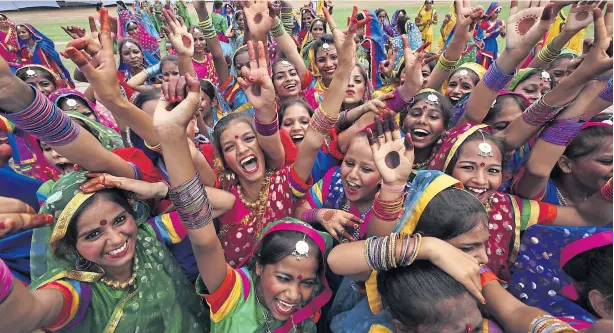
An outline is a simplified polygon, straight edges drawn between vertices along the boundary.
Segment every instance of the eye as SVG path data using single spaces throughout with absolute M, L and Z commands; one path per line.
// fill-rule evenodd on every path
M 471 165 L 465 165 L 460 167 L 461 169 L 470 170 L 472 171 L 476 169 Z
M 308 120 L 301 120 L 301 124 L 303 124 L 308 125 L 310 121 Z
M 471 252 L 474 248 L 474 246 L 470 245 L 466 246 L 462 246 L 461 245 L 460 250 L 466 253 Z
M 367 167 L 362 167 L 361 170 L 365 173 L 369 173 L 373 171 L 371 168 Z
M 224 152 L 228 152 L 234 149 L 234 145 L 227 145 L 226 147 L 225 145 Z
M 451 87 L 456 87 L 457 85 L 458 84 L 454 81 L 450 81 L 452 82 L 449 82 L 448 86 Z
M 471 85 L 467 84 L 463 84 L 462 88 L 465 90 L 469 90 L 473 87 Z
M 600 159 L 602 160 L 598 160 L 598 162 L 604 165 L 612 165 L 612 159 Z
M 126 220 L 126 215 L 124 215 L 126 214 L 122 215 L 116 218 L 114 222 L 114 225 L 119 225 L 123 224 Z
M 429 118 L 432 120 L 438 120 L 440 119 L 439 115 L 433 114 L 434 115 L 430 115 Z
M 282 275 L 277 275 L 276 278 L 281 282 L 285 283 L 290 281 L 291 280 L 287 277 Z
M 354 162 L 350 161 L 345 161 L 345 163 L 348 167 L 352 167 L 354 166 Z
M 255 136 L 253 135 L 249 135 L 245 137 L 244 142 L 252 142 L 255 138 Z
M 330 56 L 331 60 L 337 60 L 338 57 L 337 54 L 334 54 Z
M 325 62 L 325 58 L 321 57 L 316 60 L 320 63 L 321 63 Z
M 283 125 L 285 127 L 290 127 L 292 124 L 292 122 L 284 122 Z
M 93 231 L 88 233 L 87 233 L 84 238 L 86 240 L 93 240 L 97 238 L 101 234 L 100 231 L 96 230 Z
M 306 287 L 309 288 L 313 288 L 315 286 L 315 282 L 310 280 L 306 280 L 308 281 L 304 281 L 300 282 Z
M 489 173 L 498 174 L 502 171 L 496 168 L 489 168 L 488 171 Z
M 530 88 L 523 88 L 523 89 L 525 92 L 530 94 L 535 92 L 537 90 Z

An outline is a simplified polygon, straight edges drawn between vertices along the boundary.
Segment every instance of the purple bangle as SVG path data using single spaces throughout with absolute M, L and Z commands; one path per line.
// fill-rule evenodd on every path
M 13 277 L 11 272 L 9 268 L 4 261 L 0 258 L 0 304 L 2 304 L 8 297 L 13 289 Z
M 400 112 L 407 107 L 406 106 L 410 103 L 406 103 L 401 96 L 399 90 L 401 88 L 396 88 L 394 91 L 393 96 L 392 98 L 385 100 L 386 106 L 391 110 L 398 113 L 399 112 Z
M 613 80 L 611 76 L 606 86 L 602 91 L 599 96 L 602 99 L 607 102 L 612 102 L 613 100 Z
M 571 104 L 574 101 L 563 106 L 554 106 L 548 105 L 545 101 L 545 97 L 548 95 L 543 95 L 540 99 L 536 101 L 527 108 L 522 114 L 523 120 L 529 124 L 533 126 L 540 127 L 553 119 L 559 112 L 561 110 Z
M 134 179 L 137 180 L 141 180 L 141 175 L 140 171 L 137 166 L 133 163 L 132 162 L 128 162 L 128 163 L 133 169 L 135 177 Z
M 275 118 L 271 123 L 265 124 L 266 123 L 261 123 L 257 120 L 256 116 L 254 116 L 254 120 L 255 126 L 257 133 L 263 136 L 271 136 L 278 132 L 279 130 L 278 114 L 276 112 L 276 116 Z
M 497 92 L 505 88 L 508 83 L 512 80 L 516 73 L 510 74 L 504 74 L 498 66 L 496 61 L 492 63 L 492 64 L 483 76 L 482 79 L 483 83 L 490 89 Z
M 28 108 L 18 112 L 9 114 L 5 114 L 5 117 L 16 125 L 20 129 L 36 137 L 40 140 L 52 146 L 63 146 L 71 143 L 77 138 L 80 132 L 80 126 L 76 125 L 73 121 L 48 99 L 35 89 L 33 89 L 35 96 L 34 100 Z
M 311 224 L 312 223 L 317 222 L 317 218 L 318 210 L 320 209 L 307 209 L 309 210 L 305 210 L 301 215 L 301 220 L 303 221 Z
M 547 142 L 557 145 L 564 146 L 568 146 L 581 130 L 583 124 L 577 121 L 582 120 L 582 116 L 553 121 L 547 128 L 545 128 L 540 135 L 540 139 Z

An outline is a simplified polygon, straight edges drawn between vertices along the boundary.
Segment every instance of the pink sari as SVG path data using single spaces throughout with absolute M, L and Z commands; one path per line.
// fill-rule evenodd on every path
M 193 66 L 196 73 L 198 79 L 206 79 L 211 81 L 214 86 L 219 86 L 219 80 L 217 74 L 215 70 L 214 64 L 212 56 L 209 52 L 205 52 L 205 59 L 203 62 L 199 62 L 193 59 L 192 60 Z
M 17 62 L 17 52 L 19 48 L 17 37 L 15 30 L 15 24 L 9 21 L 10 26 L 7 32 L 0 31 L 0 55 L 8 62 Z

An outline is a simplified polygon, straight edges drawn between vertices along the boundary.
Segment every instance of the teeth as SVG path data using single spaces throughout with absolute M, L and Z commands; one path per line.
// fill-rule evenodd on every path
M 290 85 L 288 85 L 284 88 L 288 89 L 291 89 L 296 87 L 296 85 L 292 84 Z
M 121 247 L 115 250 L 107 252 L 106 254 L 113 256 L 118 254 L 124 251 L 127 247 L 127 240 Z
M 347 181 L 348 186 L 351 187 L 360 187 L 359 185 L 351 182 Z
M 281 300 L 278 300 L 278 304 L 280 309 L 285 312 L 291 311 L 293 309 L 295 305 L 291 304 L 289 304 Z
M 254 163 L 256 158 L 253 156 L 249 156 L 240 161 L 241 165 L 243 166 L 248 163 L 252 162 L 253 159 L 254 161 Z
M 414 129 L 413 132 L 415 134 L 421 134 L 425 135 L 425 136 L 429 134 L 429 132 L 425 130 L 421 129 Z
M 291 139 L 298 139 L 296 140 L 300 139 L 302 139 L 305 137 L 302 135 L 295 135 L 291 137 L 293 138 Z
M 481 194 L 487 191 L 487 189 L 481 189 L 469 187 L 467 187 L 467 189 L 478 194 Z

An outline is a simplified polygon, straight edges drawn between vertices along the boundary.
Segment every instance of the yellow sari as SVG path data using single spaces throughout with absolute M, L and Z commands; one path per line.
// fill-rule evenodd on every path
M 430 23 L 419 27 L 422 35 L 422 39 L 423 43 L 428 42 L 432 43 L 424 50 L 427 52 L 432 52 L 433 36 L 432 25 Z M 419 13 L 418 23 L 426 22 L 430 20 L 434 20 L 437 14 L 436 10 L 432 6 L 430 11 L 427 11 L 424 6 L 423 6 Z
M 446 16 L 450 17 L 448 22 L 443 28 L 443 34 L 439 36 L 438 43 L 438 49 L 440 52 L 443 48 L 445 43 L 454 27 L 456 22 L 456 18 L 454 5 L 451 5 L 450 10 L 450 11 Z
M 555 37 L 560 33 L 561 33 L 563 24 L 566 22 L 567 17 L 565 13 L 561 10 L 557 16 L 555 22 L 551 25 L 544 42 L 543 46 L 550 44 Z M 582 50 L 584 37 L 586 30 L 586 28 L 577 33 L 563 48 L 570 50 L 578 54 L 582 54 Z

